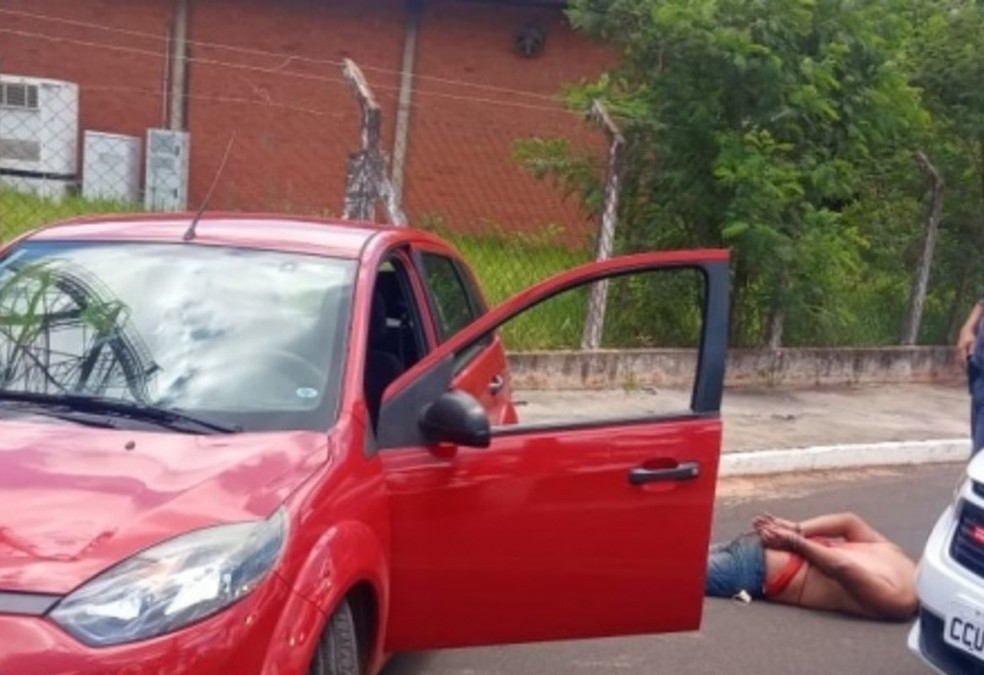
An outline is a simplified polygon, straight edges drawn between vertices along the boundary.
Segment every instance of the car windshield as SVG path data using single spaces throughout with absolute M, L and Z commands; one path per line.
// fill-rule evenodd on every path
M 196 414 L 249 431 L 308 429 L 323 430 L 333 422 L 336 412 L 355 267 L 355 261 L 273 251 L 186 244 L 99 242 L 26 242 L 15 247 L 0 260 L 0 397 L 26 393 L 121 401 Z

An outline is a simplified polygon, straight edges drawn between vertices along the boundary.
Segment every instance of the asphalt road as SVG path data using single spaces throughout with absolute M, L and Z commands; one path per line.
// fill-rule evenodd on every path
M 442 651 L 398 656 L 384 671 L 385 675 L 570 675 L 593 673 L 626 675 L 691 674 L 819 675 L 856 673 L 860 674 L 915 675 L 928 672 L 905 648 L 908 625 L 877 623 L 759 602 L 744 606 L 728 600 L 707 599 L 702 629 L 697 633 Z M 836 510 L 855 510 L 917 558 L 935 518 L 949 499 L 961 468 L 951 464 L 861 472 L 728 481 L 719 491 L 715 528 L 716 538 L 727 538 L 745 529 L 753 515 L 765 509 L 794 519 Z

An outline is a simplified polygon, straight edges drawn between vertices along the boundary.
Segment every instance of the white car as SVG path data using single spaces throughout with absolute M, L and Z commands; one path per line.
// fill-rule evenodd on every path
M 966 477 L 955 491 L 953 503 L 943 512 L 932 531 L 919 564 L 917 587 L 920 602 L 919 615 L 909 634 L 909 648 L 940 674 L 984 675 L 984 453 L 979 453 L 968 465 Z

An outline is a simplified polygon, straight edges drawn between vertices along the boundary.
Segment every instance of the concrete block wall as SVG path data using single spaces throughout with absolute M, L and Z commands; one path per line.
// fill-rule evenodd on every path
M 891 347 L 828 349 L 813 348 L 769 350 L 730 350 L 725 384 L 733 387 L 773 385 L 800 386 L 853 385 L 916 382 L 956 382 L 963 376 L 953 362 L 953 348 L 945 347 Z M 684 349 L 660 349 L 656 350 L 614 350 L 516 353 L 510 356 L 514 387 L 521 389 L 598 389 L 654 387 L 684 387 L 692 384 L 696 366 L 696 351 Z

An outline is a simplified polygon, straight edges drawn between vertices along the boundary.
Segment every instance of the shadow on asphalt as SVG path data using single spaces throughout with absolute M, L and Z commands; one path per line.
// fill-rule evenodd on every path
M 426 672 L 427 667 L 433 659 L 433 654 L 427 653 L 409 653 L 407 654 L 399 654 L 393 657 L 381 673 L 381 675 L 408 675 Z

